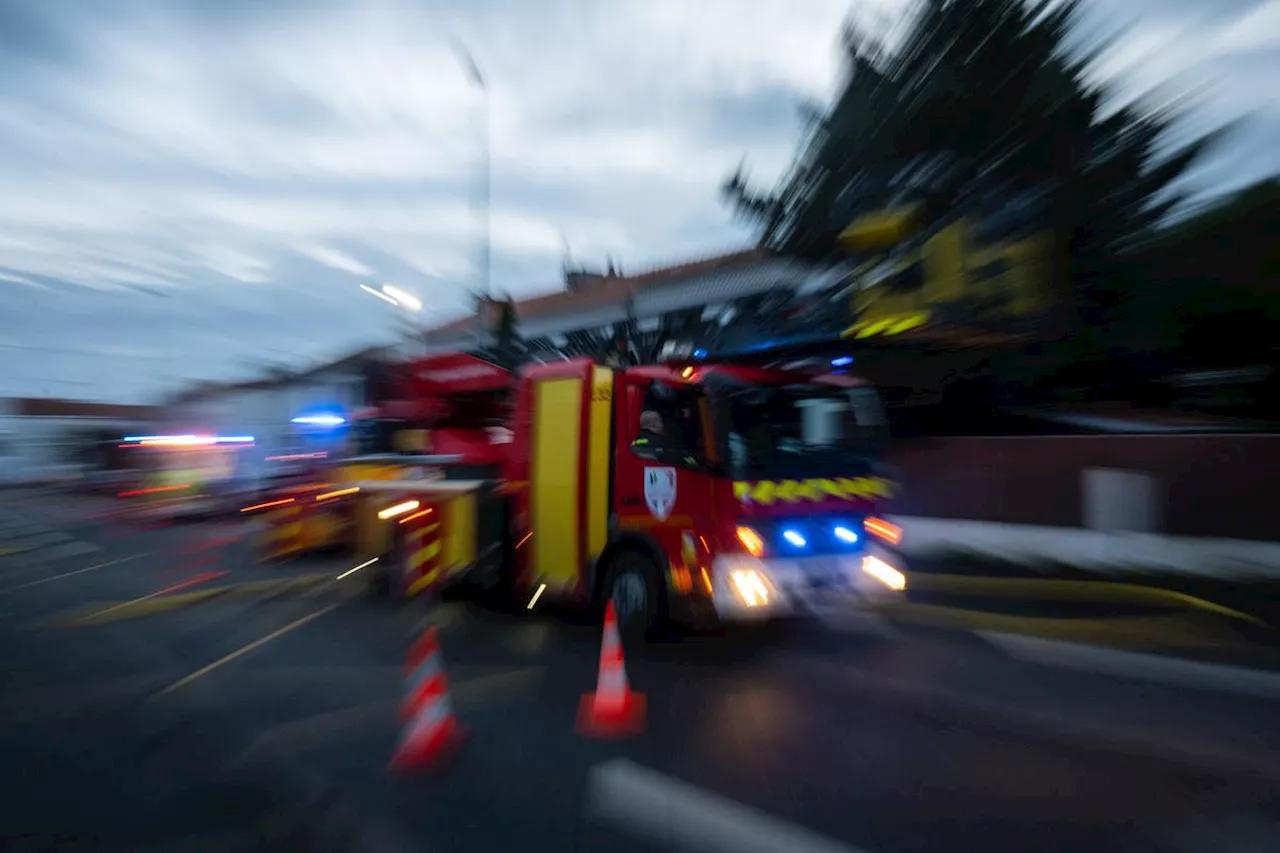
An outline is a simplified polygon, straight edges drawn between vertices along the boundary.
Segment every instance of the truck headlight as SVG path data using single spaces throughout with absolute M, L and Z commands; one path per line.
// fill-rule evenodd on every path
M 884 560 L 874 555 L 865 555 L 862 560 L 862 572 L 874 578 L 892 590 L 899 591 L 906 590 L 906 578 L 904 574 Z
M 749 608 L 767 605 L 769 600 L 769 586 L 763 575 L 755 569 L 733 569 L 729 576 L 735 591 L 744 604 Z

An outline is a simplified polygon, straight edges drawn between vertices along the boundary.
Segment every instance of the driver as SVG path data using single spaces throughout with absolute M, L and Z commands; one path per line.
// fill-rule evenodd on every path
M 635 443 L 642 445 L 649 445 L 659 448 L 664 448 L 669 446 L 665 432 L 664 422 L 660 414 L 652 410 L 646 410 L 641 413 L 639 424 L 640 428 L 638 437 Z

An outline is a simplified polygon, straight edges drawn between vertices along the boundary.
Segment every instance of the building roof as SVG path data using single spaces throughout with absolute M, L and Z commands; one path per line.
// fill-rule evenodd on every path
M 275 388 L 311 378 L 327 372 L 348 369 L 356 369 L 388 352 L 392 347 L 375 346 L 362 349 L 302 370 L 280 370 L 276 375 L 260 379 L 226 383 L 200 383 L 176 395 L 171 402 L 179 404 L 196 402 L 235 392 Z
M 575 289 L 558 291 L 515 301 L 516 315 L 522 321 L 550 317 L 585 311 L 622 302 L 645 290 L 679 284 L 689 279 L 749 266 L 771 257 L 767 251 L 760 249 L 750 249 L 660 268 L 633 275 L 575 274 Z M 469 315 L 426 330 L 423 335 L 428 341 L 446 339 L 472 330 L 476 321 L 475 315 Z
M 144 405 L 127 405 L 92 402 L 53 398 L 11 398 L 11 410 L 14 415 L 29 417 L 72 418 L 92 418 L 121 421 L 147 421 L 157 418 L 160 413 L 159 407 Z

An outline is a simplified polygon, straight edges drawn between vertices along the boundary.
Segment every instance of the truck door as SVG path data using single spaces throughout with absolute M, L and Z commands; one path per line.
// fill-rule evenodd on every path
M 701 564 L 702 540 L 714 520 L 709 453 L 713 453 L 705 401 L 699 388 L 688 386 L 670 387 L 654 381 L 628 387 L 624 418 L 620 418 L 615 480 L 615 500 L 619 528 L 640 533 L 655 541 L 669 560 L 668 587 L 679 593 L 689 592 L 690 576 Z

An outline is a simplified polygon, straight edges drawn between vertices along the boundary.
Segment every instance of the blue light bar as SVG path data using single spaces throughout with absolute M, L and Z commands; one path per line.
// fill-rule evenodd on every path
M 836 537 L 842 541 L 849 544 L 854 544 L 859 541 L 859 537 L 856 531 L 845 525 L 837 525 L 833 531 Z
M 807 541 L 802 534 L 795 530 L 787 530 L 783 532 L 783 538 L 792 545 L 798 548 L 802 548 L 807 545 Z
M 840 356 L 842 357 L 833 358 L 830 363 L 832 367 L 844 367 L 853 364 L 854 360 L 853 356 Z
M 331 414 L 317 414 L 315 415 L 305 415 L 292 418 L 291 422 L 294 424 L 304 425 L 327 426 L 340 426 L 347 422 L 342 416 Z

